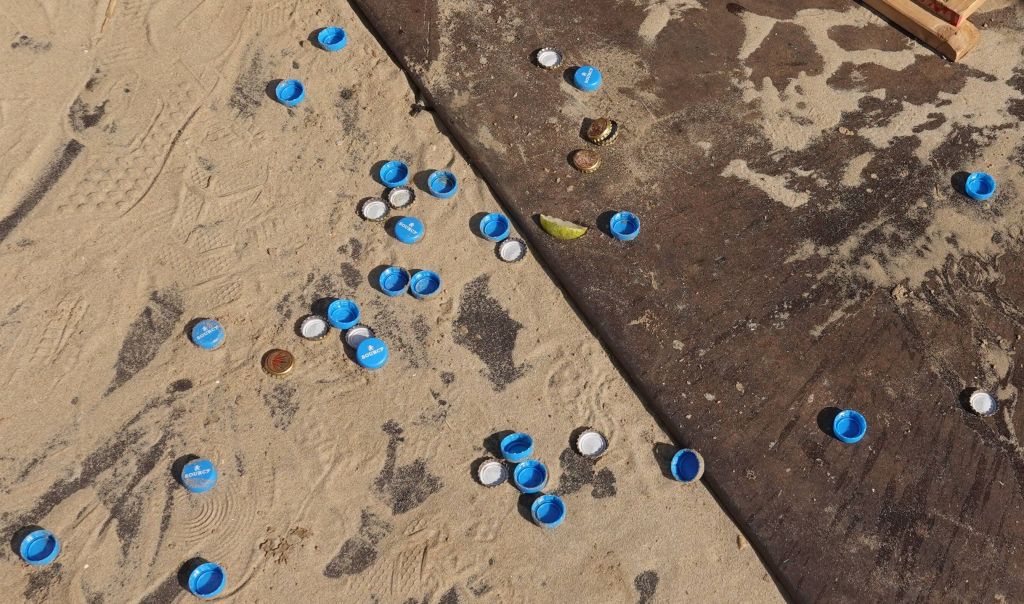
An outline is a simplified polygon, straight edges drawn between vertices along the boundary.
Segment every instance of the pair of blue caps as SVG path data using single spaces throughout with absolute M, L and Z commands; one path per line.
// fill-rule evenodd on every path
M 378 369 L 384 366 L 389 358 L 389 350 L 387 344 L 381 339 L 374 337 L 363 339 L 357 346 L 355 354 L 357 363 L 367 369 Z M 327 310 L 327 320 L 334 327 L 341 330 L 347 330 L 357 325 L 361 317 L 361 312 L 358 306 L 354 301 L 346 299 L 336 299 L 329 304 Z
M 436 295 L 442 287 L 442 281 L 439 275 L 435 272 L 427 270 L 420 270 L 411 275 L 406 269 L 391 265 L 382 271 L 378 280 L 379 287 L 385 294 L 391 297 L 397 297 L 408 291 L 416 298 L 423 299 Z
M 430 194 L 438 198 L 445 199 L 451 198 L 456 194 L 458 186 L 458 180 L 453 172 L 445 170 L 435 170 L 427 177 L 427 187 Z M 410 172 L 408 165 L 398 159 L 383 163 L 378 171 L 378 177 L 381 183 L 390 188 L 408 185 Z
M 57 557 L 61 550 L 60 542 L 52 532 L 45 529 L 37 529 L 28 533 L 21 541 L 19 545 L 19 555 L 27 563 L 36 566 L 43 566 L 52 563 Z M 208 561 L 195 566 L 188 574 L 188 590 L 194 595 L 204 599 L 213 598 L 222 592 L 226 584 L 226 574 L 220 565 Z
M 522 432 L 517 432 L 508 435 L 501 440 L 500 449 L 503 457 L 508 461 L 517 464 L 512 473 L 513 484 L 522 492 L 529 494 L 540 493 L 547 485 L 549 475 L 546 465 L 538 460 L 529 459 L 534 451 L 534 443 L 532 437 Z M 564 501 L 556 495 L 539 496 L 531 505 L 531 515 L 535 523 L 546 528 L 555 528 L 565 520 L 566 508 Z
M 285 106 L 294 107 L 305 99 L 306 93 L 304 84 L 296 79 L 288 79 L 280 82 L 275 88 L 275 98 Z M 347 44 L 348 38 L 344 29 L 334 26 L 322 28 L 317 34 L 318 45 L 325 50 L 333 52 L 343 49 Z

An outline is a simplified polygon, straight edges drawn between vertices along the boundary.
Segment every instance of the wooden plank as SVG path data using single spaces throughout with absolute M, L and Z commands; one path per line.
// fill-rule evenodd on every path
M 987 0 L 915 0 L 915 2 L 943 20 L 952 25 L 959 27 L 965 22 L 967 18 L 980 8 Z
M 964 21 L 958 28 L 934 15 L 911 0 L 862 0 L 864 4 L 870 7 L 901 28 L 951 61 L 958 61 L 977 45 L 980 35 L 976 27 L 968 21 Z

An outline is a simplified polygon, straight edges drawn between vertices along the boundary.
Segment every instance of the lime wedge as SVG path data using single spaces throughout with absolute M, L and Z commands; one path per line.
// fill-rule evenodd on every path
M 539 217 L 541 227 L 550 235 L 555 238 L 561 240 L 574 240 L 584 235 L 588 230 L 588 228 L 568 221 L 542 214 Z

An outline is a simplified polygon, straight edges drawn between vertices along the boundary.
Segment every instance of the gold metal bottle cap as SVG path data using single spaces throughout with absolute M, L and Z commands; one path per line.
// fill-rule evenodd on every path
M 293 368 L 295 363 L 295 359 L 291 352 L 281 349 L 272 349 L 265 354 L 262 360 L 262 366 L 265 372 L 273 376 L 278 377 L 288 374 Z
M 613 120 L 610 120 L 611 126 L 609 133 L 602 139 L 595 143 L 602 146 L 610 145 L 617 137 L 619 131 L 619 127 L 617 122 Z
M 574 168 L 584 173 L 593 173 L 601 166 L 601 156 L 595 151 L 587 149 L 580 149 L 573 152 L 571 162 Z
M 586 130 L 585 138 L 592 143 L 599 144 L 611 134 L 613 126 L 613 121 L 607 118 L 602 117 L 591 121 Z

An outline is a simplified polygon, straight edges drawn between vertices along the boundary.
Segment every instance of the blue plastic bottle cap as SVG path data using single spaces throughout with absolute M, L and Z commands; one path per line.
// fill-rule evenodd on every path
M 434 171 L 428 178 L 428 187 L 431 194 L 436 197 L 444 199 L 450 198 L 455 195 L 457 188 L 457 178 L 452 172 L 446 171 Z
M 851 444 L 859 442 L 866 435 L 867 425 L 866 418 L 860 413 L 854 410 L 843 410 L 835 418 L 833 424 L 833 432 L 837 439 L 844 443 Z
M 600 88 L 602 81 L 602 74 L 597 68 L 587 65 L 578 67 L 574 74 L 573 79 L 575 86 L 579 89 L 586 92 L 593 92 Z
M 442 284 L 441 278 L 437 273 L 427 270 L 421 270 L 413 274 L 410 280 L 409 288 L 413 296 L 419 299 L 429 298 L 435 295 L 440 291 Z
M 700 479 L 704 472 L 704 462 L 702 457 L 697 451 L 690 449 L 680 449 L 673 457 L 671 461 L 670 468 L 671 473 L 674 478 L 684 483 L 691 483 Z
M 199 565 L 190 572 L 188 579 L 188 587 L 190 592 L 197 597 L 204 599 L 212 598 L 220 594 L 226 584 L 226 575 L 224 570 L 220 565 L 210 562 L 206 562 Z
M 324 49 L 332 52 L 340 50 L 346 46 L 347 42 L 347 34 L 342 28 L 333 26 L 321 29 L 318 33 L 317 38 L 319 45 Z
M 356 352 L 356 361 L 363 367 L 369 369 L 379 369 L 385 365 L 389 356 L 388 348 L 385 342 L 377 338 L 370 337 L 364 340 L 358 345 Z
M 23 538 L 19 546 L 19 552 L 22 559 L 29 564 L 40 566 L 48 564 L 55 560 L 60 551 L 60 542 L 53 533 L 44 529 L 38 529 L 31 532 Z
M 218 348 L 224 343 L 226 335 L 223 327 L 218 321 L 211 319 L 205 319 L 198 322 L 193 328 L 191 332 L 191 340 L 197 346 L 206 350 L 213 350 Z
M 480 230 L 484 238 L 490 241 L 495 242 L 502 241 L 508 237 L 510 232 L 510 224 L 508 219 L 503 215 L 499 213 L 489 213 L 482 218 L 479 225 Z
M 396 238 L 400 241 L 407 244 L 412 244 L 419 241 L 424 237 L 425 229 L 423 222 L 417 218 L 408 216 L 400 219 L 396 222 L 394 228 Z
M 554 528 L 561 524 L 565 518 L 566 514 L 566 507 L 564 501 L 559 497 L 555 495 L 543 495 L 535 500 L 531 506 L 531 515 L 535 523 L 544 528 Z
M 394 297 L 402 295 L 408 288 L 410 277 L 408 272 L 404 269 L 399 267 L 392 266 L 385 269 L 381 274 L 379 278 L 379 285 L 382 291 L 389 296 Z
M 374 337 L 374 333 L 368 326 L 362 325 L 355 325 L 347 330 L 344 335 L 344 340 L 347 345 L 353 349 L 357 349 L 360 343 L 369 338 Z
M 354 301 L 346 299 L 336 299 L 329 304 L 327 311 L 327 317 L 330 324 L 337 329 L 348 329 L 357 324 L 360 318 L 361 314 L 359 307 Z
M 303 84 L 299 80 L 290 79 L 280 82 L 275 89 L 275 95 L 279 102 L 289 107 L 293 107 L 300 103 L 305 97 L 305 89 Z
M 609 224 L 612 235 L 617 239 L 623 241 L 627 241 L 635 239 L 638 235 L 640 231 L 640 219 L 632 213 L 627 211 L 620 211 L 612 216 Z
M 205 458 L 188 462 L 183 468 L 180 475 L 181 481 L 187 490 L 194 493 L 202 493 L 211 490 L 216 483 L 218 475 L 213 463 Z
M 548 476 L 548 472 L 546 467 L 542 462 L 535 460 L 527 460 L 517 465 L 513 471 L 513 481 L 516 487 L 523 493 L 536 493 L 542 491 L 547 484 Z
M 990 198 L 994 195 L 997 186 L 994 178 L 989 174 L 982 172 L 974 172 L 969 175 L 965 184 L 965 192 L 973 199 L 982 201 Z
M 500 444 L 500 449 L 502 454 L 505 459 L 511 462 L 517 462 L 522 461 L 530 457 L 533 452 L 533 439 L 526 433 L 517 432 L 509 435 L 503 438 Z
M 385 162 L 381 167 L 378 174 L 382 184 L 390 188 L 394 188 L 406 185 L 409 180 L 409 168 L 404 162 L 396 160 Z

